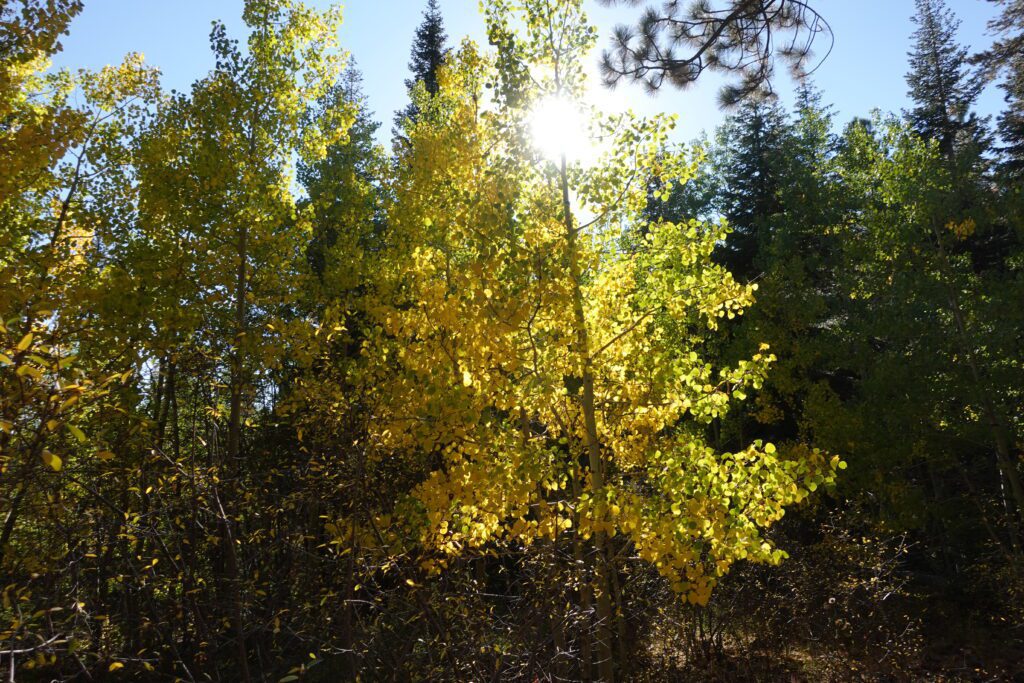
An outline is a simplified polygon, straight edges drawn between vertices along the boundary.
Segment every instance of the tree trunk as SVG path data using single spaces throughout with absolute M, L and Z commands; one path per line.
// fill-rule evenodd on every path
M 580 527 L 578 511 L 575 515 L 572 539 L 573 567 L 579 587 L 579 601 L 582 612 L 589 617 L 592 607 L 592 586 L 588 572 L 584 572 L 585 562 L 585 554 L 583 546 L 583 541 L 578 531 Z M 580 640 L 580 680 L 587 682 L 592 680 L 593 659 L 592 650 L 592 634 L 590 628 L 583 628 L 579 636 Z M 579 500 L 582 494 L 582 469 L 574 467 L 573 490 L 575 500 Z
M 238 263 L 234 296 L 235 312 L 233 347 L 230 364 L 230 409 L 226 455 L 229 468 L 235 466 L 240 453 L 242 400 L 245 381 L 244 374 L 244 358 L 242 348 L 246 336 L 247 298 L 247 262 L 248 230 L 245 225 L 240 228 L 238 247 Z
M 7 548 L 13 533 L 19 514 L 21 504 L 28 490 L 28 482 L 23 480 L 17 493 L 11 502 L 11 506 L 6 515 L 2 531 L 0 534 L 0 566 L 2 566 L 5 558 Z
M 581 286 L 582 275 L 579 262 L 577 235 L 570 204 L 565 153 L 560 159 L 560 175 L 563 211 L 573 300 L 573 319 L 576 330 L 576 342 L 582 373 L 582 386 L 581 407 L 584 419 L 586 448 L 589 460 L 592 491 L 600 491 L 604 486 L 604 466 L 597 429 L 593 370 Z M 596 553 L 587 556 L 596 558 L 594 565 L 594 586 L 596 602 L 597 662 L 600 679 L 606 683 L 614 682 L 614 662 L 611 629 L 613 618 L 607 572 L 607 554 L 605 533 L 598 531 L 593 536 Z
M 247 268 L 248 226 L 242 225 L 239 230 L 238 241 L 238 263 L 234 301 L 235 305 L 234 342 L 230 365 L 230 410 L 225 464 L 229 471 L 239 466 L 241 438 L 241 421 L 243 392 L 246 381 L 244 374 L 244 357 L 242 346 L 245 341 L 247 309 Z M 231 618 L 239 669 L 239 676 L 242 683 L 250 683 L 251 679 L 249 668 L 240 585 L 241 579 L 235 539 L 231 529 L 232 522 L 226 513 L 218 495 L 217 498 L 218 510 L 222 527 L 229 598 L 231 602 Z

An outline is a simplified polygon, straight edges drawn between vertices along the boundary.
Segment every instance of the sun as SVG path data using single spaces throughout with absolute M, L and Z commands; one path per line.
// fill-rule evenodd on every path
M 590 121 L 585 106 L 562 96 L 550 95 L 536 101 L 529 115 L 529 124 L 534 147 L 548 160 L 558 162 L 564 154 L 568 163 L 580 163 L 586 165 L 597 156 L 597 147 L 590 134 Z

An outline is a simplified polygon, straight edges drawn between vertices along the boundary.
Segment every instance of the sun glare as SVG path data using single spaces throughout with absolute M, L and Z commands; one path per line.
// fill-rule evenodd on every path
M 596 156 L 596 146 L 589 134 L 589 128 L 586 113 L 581 105 L 565 98 L 556 96 L 549 96 L 537 101 L 530 115 L 530 128 L 534 146 L 547 159 L 557 162 L 564 153 L 568 162 L 587 164 Z

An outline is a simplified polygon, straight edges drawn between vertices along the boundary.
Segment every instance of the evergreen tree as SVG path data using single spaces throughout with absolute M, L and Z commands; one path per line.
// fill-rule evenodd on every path
M 767 90 L 771 93 L 777 56 L 795 74 L 806 74 L 814 44 L 829 43 L 834 40 L 830 25 L 808 0 L 729 0 L 720 4 L 707 1 L 642 3 L 637 0 L 599 0 L 604 5 L 647 5 L 631 26 L 619 24 L 612 33 L 610 49 L 603 52 L 601 66 L 605 84 L 614 85 L 621 79 L 642 83 L 649 91 L 658 91 L 665 83 L 681 89 L 690 87 L 706 70 L 735 77 L 720 89 L 719 99 L 722 106 L 731 106 Z
M 916 106 L 905 115 L 912 129 L 926 141 L 935 141 L 952 174 L 956 191 L 948 206 L 951 214 L 946 220 L 958 220 L 964 215 L 972 215 L 977 222 L 976 229 L 956 246 L 973 254 L 976 269 L 991 268 L 1005 261 L 1012 242 L 1009 227 L 991 211 L 981 211 L 986 207 L 993 208 L 993 186 L 988 177 L 991 165 L 985 154 L 992 144 L 986 121 L 971 111 L 982 88 L 983 80 L 970 68 L 967 50 L 955 41 L 960 22 L 942 0 L 917 0 L 918 15 L 914 18 L 919 27 L 915 34 L 915 45 L 910 55 L 911 69 L 907 76 L 911 96 Z
M 378 166 L 382 159 L 382 152 L 375 143 L 374 137 L 380 124 L 373 120 L 362 86 L 363 75 L 352 63 L 326 96 L 316 106 L 323 111 L 355 107 L 355 117 L 346 139 L 328 148 L 326 156 L 310 164 L 299 163 L 297 177 L 307 194 L 315 216 L 312 237 L 305 253 L 311 269 L 322 281 L 329 278 L 334 269 L 330 252 L 340 244 L 350 253 L 356 249 L 372 248 L 371 244 L 379 235 L 378 214 L 379 190 L 376 184 Z M 352 280 L 351 268 L 344 266 L 336 274 L 344 280 Z M 345 288 L 352 285 L 332 280 L 331 286 Z
M 908 94 L 915 105 L 905 116 L 917 133 L 928 140 L 937 140 L 944 155 L 948 157 L 967 147 L 978 147 L 983 139 L 982 123 L 971 110 L 980 92 L 980 82 L 969 69 L 967 50 L 956 41 L 956 34 L 961 22 L 946 6 L 944 0 L 916 0 L 917 12 L 913 19 L 918 27 L 913 35 L 914 45 L 909 54 L 910 70 L 906 77 L 909 88 Z
M 751 158 L 751 149 L 740 144 L 725 152 L 732 179 L 731 196 L 722 195 L 739 207 L 752 207 L 761 202 L 761 214 L 748 213 L 745 217 L 753 228 L 751 265 L 759 286 L 756 305 L 746 314 L 723 351 L 725 359 L 737 358 L 764 341 L 780 359 L 751 408 L 739 412 L 723 422 L 723 434 L 728 442 L 745 434 L 774 439 L 813 438 L 812 434 L 802 433 L 804 406 L 809 390 L 820 385 L 847 392 L 849 375 L 828 351 L 836 343 L 831 323 L 844 303 L 837 289 L 838 246 L 833 226 L 842 224 L 848 206 L 836 168 L 837 138 L 832 132 L 833 112 L 821 100 L 821 93 L 806 81 L 798 87 L 796 106 L 790 118 L 761 118 L 760 128 L 770 130 L 770 136 L 746 136 L 748 144 L 759 145 L 765 138 L 771 142 L 759 166 L 741 163 Z M 758 183 L 758 176 L 766 177 L 769 182 Z
M 412 47 L 409 67 L 413 77 L 404 81 L 411 98 L 416 85 L 422 82 L 427 92 L 432 95 L 438 93 L 437 71 L 443 62 L 448 51 L 446 47 L 447 35 L 444 29 L 443 20 L 437 0 L 428 0 L 427 7 L 423 14 L 423 21 L 417 29 Z M 418 105 L 413 101 L 395 115 L 395 131 L 396 136 L 406 120 L 416 120 L 419 113 Z
M 1004 91 L 1007 108 L 999 117 L 998 122 L 999 133 L 1004 143 L 1003 151 L 1005 156 L 1004 169 L 1009 176 L 1024 180 L 1024 0 L 990 0 L 1002 6 L 1002 14 L 989 23 L 989 29 L 999 37 L 988 50 L 976 56 L 975 60 L 981 63 L 990 78 L 1004 73 L 1005 79 L 1000 86 Z
M 757 305 L 744 321 L 745 331 L 739 336 L 741 344 L 768 342 L 779 355 L 780 363 L 759 403 L 763 409 L 774 399 L 790 420 L 799 421 L 806 387 L 822 380 L 837 384 L 844 373 L 833 364 L 824 361 L 823 348 L 831 344 L 828 321 L 835 316 L 837 306 L 836 275 L 838 246 L 832 227 L 841 223 L 847 204 L 835 169 L 836 137 L 831 133 L 833 116 L 829 107 L 821 103 L 821 93 L 805 82 L 799 89 L 792 122 L 785 125 L 778 157 L 774 162 L 775 214 L 770 216 L 770 239 L 762 239 L 754 266 L 761 278 Z
M 733 230 L 718 251 L 716 258 L 741 280 L 752 280 L 758 273 L 755 263 L 760 250 L 769 238 L 771 216 L 779 211 L 778 192 L 780 188 L 781 163 L 788 127 L 784 111 L 773 100 L 748 100 L 736 114 L 730 117 L 719 132 L 717 158 L 713 161 L 722 184 L 719 211 Z

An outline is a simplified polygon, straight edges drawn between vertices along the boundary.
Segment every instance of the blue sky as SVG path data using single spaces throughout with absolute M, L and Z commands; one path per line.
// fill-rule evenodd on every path
M 236 38 L 244 38 L 240 19 L 242 0 L 85 0 L 85 9 L 71 26 L 71 35 L 64 39 L 64 52 L 55 59 L 56 66 L 97 68 L 118 61 L 129 51 L 143 52 L 150 64 L 161 68 L 165 88 L 185 89 L 213 65 L 207 41 L 212 20 L 223 18 Z M 912 31 L 913 0 L 817 0 L 815 5 L 831 24 L 836 35 L 835 49 L 814 75 L 816 82 L 837 110 L 839 123 L 877 108 L 895 112 L 906 106 L 906 55 Z M 382 135 L 388 132 L 393 112 L 404 106 L 409 48 L 426 0 L 351 0 L 344 4 L 345 20 L 339 37 L 343 47 L 352 53 L 364 74 L 365 91 L 378 120 L 383 120 Z M 672 112 L 680 115 L 680 138 L 689 140 L 704 130 L 711 131 L 724 118 L 714 102 L 720 81 L 711 75 L 684 93 L 667 87 L 654 98 L 635 88 L 619 88 L 612 96 L 641 113 Z M 996 12 L 986 0 L 946 0 L 963 22 L 959 40 L 972 48 L 982 48 L 991 42 L 984 25 Z M 485 43 L 477 0 L 439 0 L 452 44 L 466 35 Z M 592 1 L 587 11 L 602 33 L 601 48 L 612 26 L 635 17 L 638 9 L 601 7 Z M 983 114 L 997 114 L 1002 104 L 1000 91 L 991 86 L 982 96 L 978 109 Z M 787 76 L 779 74 L 779 91 L 788 92 Z M 326 6 L 329 0 L 311 0 L 311 4 Z

